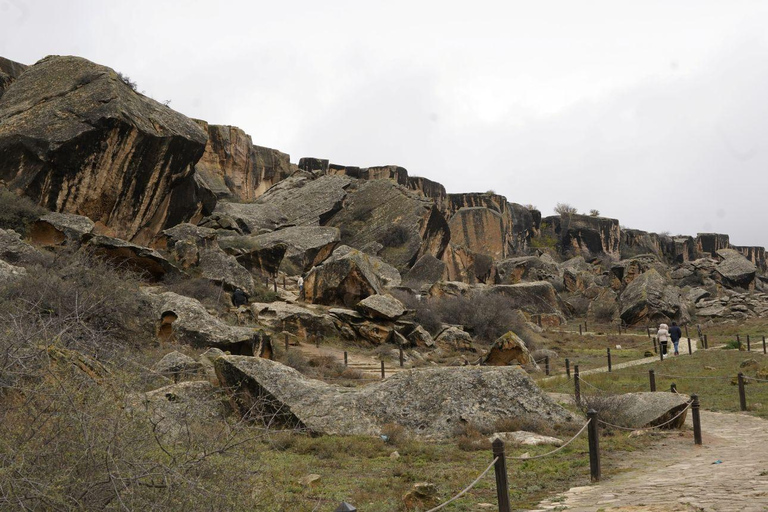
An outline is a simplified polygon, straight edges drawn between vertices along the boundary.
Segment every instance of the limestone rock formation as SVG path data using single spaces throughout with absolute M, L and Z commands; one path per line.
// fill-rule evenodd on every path
M 509 258 L 496 262 L 495 267 L 495 280 L 496 284 L 516 284 L 522 281 L 528 281 L 551 280 L 556 278 L 559 273 L 557 265 L 554 261 L 548 261 L 541 257 L 533 256 L 523 256 L 521 257 Z
M 268 204 L 278 208 L 285 217 L 287 224 L 303 226 L 308 225 L 325 225 L 330 218 L 342 208 L 342 204 L 352 180 L 345 176 L 321 176 L 317 178 L 306 172 L 300 171 L 281 181 L 264 193 L 255 203 L 262 205 Z
M 211 229 L 198 226 L 188 223 L 183 223 L 165 230 L 153 241 L 152 245 L 155 249 L 166 251 L 177 264 L 185 270 L 199 265 L 201 252 L 206 248 L 216 246 L 216 232 Z
M 225 252 L 235 257 L 238 263 L 251 272 L 265 273 L 268 275 L 276 275 L 288 250 L 288 246 L 282 243 L 272 243 L 265 247 L 260 244 L 254 236 L 221 236 L 218 241 L 219 247 Z
M 482 207 L 462 207 L 454 214 L 449 223 L 452 244 L 464 247 L 475 253 L 484 254 L 496 260 L 504 258 L 507 254 L 507 245 L 506 232 L 502 216 L 496 211 Z
M 169 340 L 176 341 L 199 347 L 214 347 L 240 354 L 242 350 L 250 349 L 251 341 L 254 331 L 249 328 L 232 326 L 211 315 L 199 301 L 171 292 L 166 292 L 159 294 L 146 293 L 152 304 L 158 327 L 158 336 L 162 341 Z
M 430 333 L 420 325 L 417 325 L 407 336 L 406 338 L 413 346 L 421 348 L 432 348 L 434 345 L 434 340 Z
M 0 99 L 0 178 L 13 190 L 22 190 L 28 197 L 51 210 L 87 216 L 96 222 L 98 228 L 125 239 L 140 243 L 147 242 L 163 229 L 187 220 L 198 218 L 214 208 L 215 198 L 196 178 L 193 166 L 203 153 L 208 136 L 193 121 L 157 102 L 135 92 L 113 70 L 76 57 L 50 56 L 30 67 L 13 82 Z
M 167 275 L 178 275 L 179 271 L 171 262 L 155 250 L 119 239 L 101 235 L 95 235 L 87 239 L 87 245 L 92 248 L 96 255 L 123 267 L 140 274 L 153 281 L 158 281 Z
M 398 300 L 390 295 L 372 295 L 360 301 L 356 307 L 365 316 L 372 319 L 380 319 L 392 321 L 396 320 L 404 314 L 406 310 L 402 303 Z
M 333 337 L 339 334 L 335 324 L 331 316 L 321 309 L 297 304 L 290 304 L 282 302 L 273 302 L 271 303 L 254 303 L 250 306 L 255 318 L 258 322 L 274 331 L 285 331 L 296 335 L 305 340 L 312 335 L 320 335 L 328 337 Z
M 493 270 L 493 258 L 485 254 L 475 252 L 463 246 L 449 243 L 444 252 L 442 258 L 445 264 L 445 278 L 452 281 L 460 281 L 472 284 L 490 282 Z
M 174 382 L 178 381 L 182 377 L 190 377 L 196 375 L 202 368 L 202 364 L 190 357 L 177 351 L 172 351 L 163 356 L 153 367 L 154 371 L 168 377 L 173 378 Z
M 2 97 L 3 93 L 11 84 L 15 80 L 29 67 L 25 65 L 2 57 L 0 57 L 0 97 Z
M 285 255 L 280 266 L 281 270 L 290 275 L 296 275 L 303 274 L 314 266 L 318 265 L 330 256 L 341 240 L 340 231 L 335 227 L 312 226 L 295 226 L 264 234 L 254 237 L 253 242 L 266 251 L 278 245 L 282 245 L 286 247 Z
M 745 258 L 740 252 L 732 249 L 721 249 L 717 251 L 717 255 L 721 260 L 716 267 L 716 274 L 724 284 L 730 287 L 738 287 L 747 289 L 754 288 L 754 282 L 757 269 L 754 263 Z
M 729 235 L 725 234 L 711 233 L 698 233 L 696 239 L 696 244 L 697 252 L 706 255 L 714 257 L 717 255 L 717 251 L 730 248 Z
M 531 363 L 532 359 L 528 350 L 523 340 L 513 332 L 509 331 L 496 340 L 488 353 L 483 360 L 483 365 L 494 366 L 504 366 L 517 364 L 522 365 L 527 365 Z
M 436 344 L 439 346 L 443 346 L 451 350 L 475 352 L 475 349 L 472 345 L 472 337 L 470 334 L 459 328 L 454 326 L 451 326 L 439 333 L 435 340 Z
M 433 368 L 401 371 L 382 381 L 350 390 L 306 378 L 293 369 L 272 361 L 246 357 L 224 356 L 216 359 L 215 364 L 220 381 L 232 394 L 232 405 L 243 415 L 254 421 L 270 420 L 291 428 L 296 426 L 314 434 L 379 436 L 385 424 L 393 422 L 403 426 L 409 434 L 425 438 L 448 438 L 455 432 L 456 425 L 466 422 L 485 428 L 492 427 L 499 419 L 521 417 L 561 423 L 573 420 L 573 416 L 555 403 L 534 384 L 524 371 L 512 368 L 472 367 Z
M 94 222 L 87 217 L 83 216 L 53 212 L 43 216 L 32 224 L 30 229 L 29 236 L 30 240 L 34 245 L 41 246 L 53 246 L 66 245 L 72 247 L 78 247 L 86 236 L 93 232 Z
M 256 235 L 290 226 L 288 219 L 275 204 L 265 203 L 234 203 L 226 201 L 218 201 L 213 214 L 200 222 L 201 226 L 231 231 L 235 234 L 249 234 Z
M 586 258 L 605 254 L 615 260 L 620 259 L 621 230 L 618 219 L 572 214 L 546 217 L 541 222 L 541 228 L 542 236 L 546 235 L 555 238 L 558 242 L 561 253 L 571 251 Z
M 425 254 L 403 275 L 402 280 L 404 285 L 418 290 L 424 286 L 431 285 L 442 279 L 446 271 L 446 264 L 442 261 L 430 254 Z
M 257 198 L 272 186 L 289 176 L 292 172 L 289 155 L 276 150 L 253 145 L 251 137 L 239 128 L 231 126 L 211 125 L 203 121 L 196 121 L 207 133 L 208 139 L 204 153 L 195 166 L 196 171 L 206 185 L 218 198 L 231 199 L 243 202 L 250 202 Z
M 304 282 L 305 298 L 306 302 L 333 305 L 344 305 L 350 307 L 354 306 L 361 300 L 371 295 L 384 293 L 381 276 L 375 270 L 370 257 L 364 253 L 342 245 L 322 264 L 313 268 L 307 275 Z
M 620 315 L 624 322 L 631 325 L 648 320 L 652 322 L 674 320 L 682 322 L 688 319 L 688 313 L 681 296 L 680 289 L 667 284 L 662 276 L 654 269 L 650 269 L 634 279 L 626 288 L 620 296 L 622 307 Z
M 376 255 L 402 272 L 411 266 L 426 253 L 440 258 L 448 242 L 450 235 L 447 223 L 432 202 L 421 198 L 389 180 L 376 180 L 360 183 L 356 191 L 351 191 L 344 202 L 343 209 L 329 220 L 328 225 L 338 227 L 341 231 L 343 243 L 368 253 Z
M 641 428 L 659 426 L 670 421 L 685 409 L 690 399 L 687 395 L 664 392 L 638 392 L 600 398 L 605 401 L 605 406 L 616 413 L 611 416 L 611 423 L 627 428 Z M 684 425 L 687 412 L 660 428 L 672 429 L 680 428 Z M 612 400 L 614 404 L 609 405 Z

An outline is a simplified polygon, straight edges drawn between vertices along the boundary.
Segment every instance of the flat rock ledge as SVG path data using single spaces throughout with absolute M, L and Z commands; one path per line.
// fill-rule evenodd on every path
M 345 388 L 306 378 L 294 369 L 269 360 L 241 356 L 221 356 L 215 362 L 217 375 L 223 387 L 229 390 L 233 407 L 243 416 L 255 421 L 268 422 L 317 434 L 379 436 L 383 426 L 390 423 L 400 424 L 409 434 L 426 439 L 450 438 L 462 424 L 471 423 L 481 428 L 492 428 L 498 420 L 521 417 L 536 418 L 549 423 L 564 423 L 576 420 L 572 414 L 555 403 L 537 387 L 524 371 L 513 367 L 460 367 L 416 369 L 399 372 L 382 381 L 355 389 Z

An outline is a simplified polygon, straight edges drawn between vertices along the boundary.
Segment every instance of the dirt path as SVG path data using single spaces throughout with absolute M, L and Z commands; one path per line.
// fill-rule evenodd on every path
M 631 470 L 606 479 L 601 483 L 585 487 L 576 487 L 559 496 L 540 503 L 536 511 L 563 510 L 574 512 L 601 511 L 610 512 L 651 510 L 660 512 L 685 511 L 726 511 L 755 512 L 768 510 L 768 421 L 744 414 L 702 411 L 703 447 L 694 446 L 690 431 L 684 435 L 672 434 L 663 437 L 654 448 L 630 454 L 623 463 Z
M 375 357 L 357 353 L 348 353 L 348 367 L 360 371 L 367 377 L 381 378 L 381 361 Z M 291 347 L 292 350 L 298 350 L 309 357 L 322 356 L 328 356 L 343 362 L 344 360 L 344 350 L 340 348 L 329 346 L 323 346 L 317 347 L 314 345 L 305 343 L 298 346 Z M 385 362 L 385 376 L 391 375 L 405 369 Z

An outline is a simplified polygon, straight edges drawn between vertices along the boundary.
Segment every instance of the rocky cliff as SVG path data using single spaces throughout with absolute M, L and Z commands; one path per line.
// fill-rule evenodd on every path
M 15 80 L 27 69 L 26 65 L 22 64 L 0 57 L 0 96 L 1 98 L 4 92 L 11 84 Z

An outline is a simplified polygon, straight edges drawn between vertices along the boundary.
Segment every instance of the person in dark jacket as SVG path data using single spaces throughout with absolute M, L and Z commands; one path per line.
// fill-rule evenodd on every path
M 679 326 L 673 321 L 669 329 L 669 335 L 674 346 L 674 354 L 675 356 L 679 355 L 679 341 L 682 336 L 682 332 Z
M 237 288 L 232 295 L 232 302 L 235 307 L 239 307 L 248 304 L 248 297 L 246 293 L 241 289 Z

